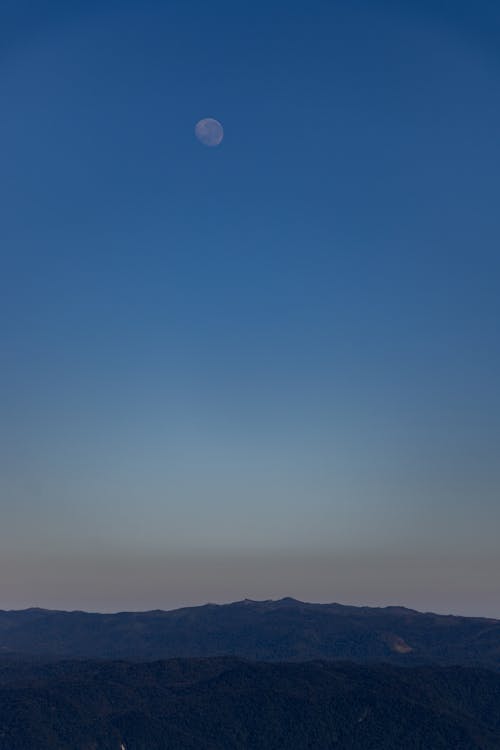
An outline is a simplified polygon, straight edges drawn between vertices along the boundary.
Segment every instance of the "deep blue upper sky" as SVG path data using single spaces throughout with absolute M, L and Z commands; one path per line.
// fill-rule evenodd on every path
M 498 586 L 484 583 L 498 561 L 500 405 L 499 287 L 500 63 L 500 10 L 496 2 L 355 1 L 267 2 L 115 0 L 76 2 L 3 2 L 0 6 L 0 202 L 1 466 L 2 547 L 0 605 L 161 606 L 197 600 L 286 595 L 493 612 Z M 226 128 L 222 146 L 208 150 L 194 138 L 194 125 L 201 117 L 216 117 Z M 192 559 L 215 560 L 222 560 L 204 582 Z M 168 558 L 178 572 L 145 587 Z M 90 555 L 97 563 L 102 587 L 96 589 Z M 135 588 L 127 586 L 129 566 L 136 571 Z M 264 570 L 251 567 L 266 558 Z

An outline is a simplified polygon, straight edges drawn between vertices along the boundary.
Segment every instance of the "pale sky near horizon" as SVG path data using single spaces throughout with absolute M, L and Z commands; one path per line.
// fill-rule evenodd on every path
M 500 391 L 500 210 L 500 10 L 496 2 L 356 0 L 236 2 L 97 0 L 8 0 L 0 5 L 0 609 L 35 606 L 105 610 L 163 608 L 212 601 L 293 597 L 306 600 L 385 605 L 500 617 Z M 221 144 L 209 149 L 195 138 L 195 124 L 213 117 L 225 127 Z

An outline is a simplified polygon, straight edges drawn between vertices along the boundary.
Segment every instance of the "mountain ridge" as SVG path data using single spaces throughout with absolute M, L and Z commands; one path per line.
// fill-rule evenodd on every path
M 21 608 L 0 609 L 0 614 L 43 613 L 73 614 L 77 613 L 88 615 L 113 616 L 126 614 L 131 615 L 156 614 L 170 614 L 205 608 L 222 608 L 255 605 L 264 607 L 269 606 L 273 607 L 286 605 L 313 608 L 337 608 L 344 611 L 391 612 L 407 613 L 445 618 L 453 618 L 469 620 L 482 620 L 491 622 L 500 623 L 500 618 L 477 615 L 466 615 L 438 612 L 431 610 L 419 610 L 401 605 L 382 605 L 378 606 L 345 604 L 338 602 L 309 602 L 287 596 L 277 599 L 266 599 L 262 600 L 246 598 L 229 602 L 208 602 L 198 605 L 189 605 L 167 609 L 159 608 L 140 610 L 132 610 L 128 609 L 109 612 L 104 612 L 97 610 L 49 608 L 36 606 Z
M 257 601 L 246 599 L 228 604 L 208 604 L 196 607 L 138 612 L 99 613 L 76 610 L 70 612 L 38 608 L 0 611 L 0 653 L 59 658 L 104 658 L 146 660 L 173 658 L 233 656 L 248 659 L 274 661 L 305 661 L 313 659 L 346 659 L 359 662 L 384 661 L 404 665 L 424 663 L 457 664 L 475 664 L 500 669 L 500 620 L 424 613 L 402 607 L 357 607 L 349 605 L 307 603 L 286 597 L 278 600 Z

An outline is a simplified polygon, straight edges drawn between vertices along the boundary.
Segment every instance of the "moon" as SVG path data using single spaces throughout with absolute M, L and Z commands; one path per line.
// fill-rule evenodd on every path
M 203 118 L 195 125 L 195 134 L 197 139 L 204 145 L 210 147 L 218 146 L 222 142 L 224 135 L 223 127 L 218 120 L 211 118 Z

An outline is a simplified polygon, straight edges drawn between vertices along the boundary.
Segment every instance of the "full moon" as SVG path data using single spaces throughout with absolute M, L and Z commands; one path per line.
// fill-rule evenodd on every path
M 224 131 L 220 122 L 212 118 L 204 118 L 197 123 L 195 127 L 195 135 L 200 142 L 206 146 L 213 147 L 217 146 L 222 142 L 224 135 Z

